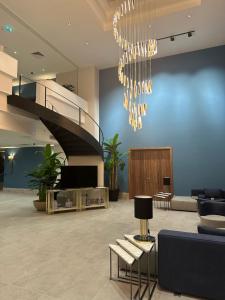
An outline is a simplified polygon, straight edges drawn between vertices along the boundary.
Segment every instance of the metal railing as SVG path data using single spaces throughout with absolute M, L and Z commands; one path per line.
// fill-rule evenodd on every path
M 36 89 L 38 84 L 40 86 L 45 89 L 44 90 L 44 107 L 45 107 L 62 115 L 68 118 L 68 116 L 61 114 L 53 104 L 49 101 L 47 92 L 50 91 L 57 95 L 61 97 L 68 103 L 72 106 L 75 111 L 76 109 L 75 116 L 76 116 L 78 111 L 78 119 L 76 123 L 74 120 L 74 124 L 75 123 L 89 132 L 95 137 L 93 133 L 89 131 L 88 130 L 82 123 L 82 119 L 83 115 L 85 118 L 85 122 L 84 125 L 89 120 L 93 126 L 97 129 L 98 135 L 99 140 L 97 141 L 99 142 L 101 146 L 103 146 L 104 138 L 103 132 L 99 125 L 94 119 L 91 115 L 78 105 L 60 93 L 48 87 L 42 83 L 38 81 L 35 81 L 29 78 L 22 75 L 20 75 L 19 78 L 18 86 L 13 86 L 15 87 L 13 88 L 18 87 L 18 95 L 27 98 L 31 98 L 36 101 L 36 91 L 34 98 L 29 96 L 29 94 L 23 93 L 23 90 L 26 85 L 30 83 L 35 84 Z M 73 119 L 76 120 L 76 117 Z

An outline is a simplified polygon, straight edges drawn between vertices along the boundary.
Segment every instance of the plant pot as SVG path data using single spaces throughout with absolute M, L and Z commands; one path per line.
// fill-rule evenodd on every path
M 34 207 L 38 210 L 36 211 L 46 211 L 46 202 L 44 201 L 34 200 L 33 203 Z
M 117 190 L 109 190 L 109 201 L 118 201 L 119 193 L 119 189 L 115 189 Z

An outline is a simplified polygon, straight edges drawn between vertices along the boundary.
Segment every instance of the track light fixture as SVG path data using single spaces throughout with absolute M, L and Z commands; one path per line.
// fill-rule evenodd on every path
M 173 42 L 174 40 L 175 42 L 175 38 L 179 36 L 186 35 L 189 37 L 192 37 L 195 32 L 193 29 L 192 31 L 184 32 L 176 34 L 173 35 L 160 38 L 157 39 L 157 41 L 165 40 L 166 39 L 171 39 L 169 40 Z

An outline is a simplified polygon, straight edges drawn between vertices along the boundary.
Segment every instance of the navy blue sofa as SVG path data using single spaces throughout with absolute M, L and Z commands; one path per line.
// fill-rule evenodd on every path
M 159 284 L 162 288 L 178 294 L 185 294 L 201 298 L 215 300 L 225 300 L 225 237 L 205 234 L 188 233 L 184 232 L 165 230 L 161 230 L 158 236 L 158 268 Z
M 216 201 L 224 201 L 225 203 L 225 190 L 221 189 L 214 189 L 210 188 L 206 189 L 207 188 L 203 189 L 192 189 L 191 192 L 191 196 L 193 197 L 197 197 L 198 199 L 205 200 L 211 200 L 212 198 Z

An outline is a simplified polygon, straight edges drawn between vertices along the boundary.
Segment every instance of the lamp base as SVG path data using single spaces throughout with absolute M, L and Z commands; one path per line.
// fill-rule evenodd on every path
M 155 237 L 148 235 L 135 235 L 134 238 L 135 240 L 140 241 L 151 242 L 155 242 Z

